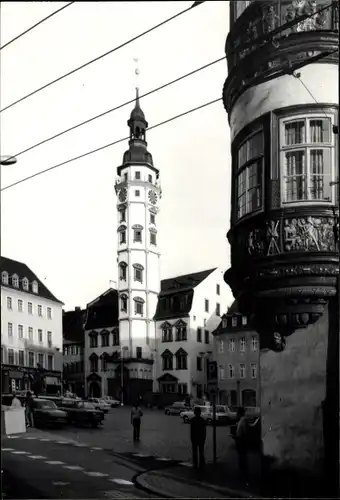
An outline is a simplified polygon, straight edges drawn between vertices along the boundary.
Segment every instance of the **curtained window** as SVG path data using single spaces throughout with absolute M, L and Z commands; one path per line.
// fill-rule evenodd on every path
M 286 203 L 304 201 L 317 201 L 332 202 L 332 182 L 334 158 L 334 149 L 331 118 L 323 117 L 317 118 L 313 117 L 284 121 L 282 125 L 281 142 L 281 163 L 283 167 L 283 201 Z

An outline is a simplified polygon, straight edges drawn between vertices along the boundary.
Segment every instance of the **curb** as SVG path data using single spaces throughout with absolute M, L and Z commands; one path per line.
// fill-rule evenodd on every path
M 210 484 L 205 482 L 199 481 L 190 480 L 189 485 L 193 484 L 198 487 L 206 488 L 206 489 L 215 491 L 222 494 L 226 497 L 233 498 L 250 498 L 259 499 L 264 497 L 253 494 L 249 491 L 235 490 L 228 488 L 219 487 L 218 485 Z M 164 489 L 160 491 L 152 485 L 150 485 L 145 477 L 146 475 L 154 473 L 151 471 L 147 471 L 135 477 L 135 481 L 137 485 L 146 490 L 152 493 L 162 497 L 169 498 L 174 498 L 174 495 L 170 492 L 165 491 Z M 168 478 L 172 478 L 177 481 L 177 477 L 173 474 L 167 473 L 165 474 Z M 185 496 L 181 498 L 186 498 Z

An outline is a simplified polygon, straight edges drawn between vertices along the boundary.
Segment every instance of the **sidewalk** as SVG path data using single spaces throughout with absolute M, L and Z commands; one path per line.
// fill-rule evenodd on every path
M 242 480 L 239 475 L 237 464 L 216 463 L 216 465 L 208 463 L 203 473 L 198 472 L 193 469 L 189 463 L 187 467 L 180 465 L 165 469 L 146 472 L 136 477 L 136 483 L 141 487 L 146 489 L 156 495 L 171 498 L 261 498 L 260 487 L 260 465 L 254 457 L 252 461 L 253 467 L 248 487 Z

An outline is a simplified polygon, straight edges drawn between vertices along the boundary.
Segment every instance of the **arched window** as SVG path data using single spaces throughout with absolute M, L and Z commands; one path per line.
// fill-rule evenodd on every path
M 19 286 L 19 279 L 18 275 L 14 274 L 12 277 L 12 286 L 16 288 L 20 287 Z
M 173 341 L 172 326 L 169 322 L 166 322 L 161 325 L 162 333 L 162 342 L 171 342 Z
M 94 353 L 93 352 L 89 358 L 90 362 L 90 371 L 93 372 L 97 372 L 98 370 L 98 356 Z
M 98 333 L 94 331 L 89 334 L 90 346 L 90 348 L 97 348 L 98 346 Z
M 120 264 L 119 262 L 119 267 L 120 279 L 126 281 L 127 279 L 127 263 L 125 262 L 121 262 Z
M 187 326 L 185 322 L 181 320 L 180 320 L 175 324 L 176 330 L 176 341 L 186 341 L 187 339 Z
M 4 285 L 8 285 L 9 281 L 8 273 L 5 271 L 3 271 L 2 274 L 2 282 Z
M 23 289 L 26 291 L 30 290 L 29 289 L 29 281 L 26 277 L 22 279 L 24 280 L 22 282 L 23 286 Z
M 121 311 L 126 312 L 128 311 L 128 296 L 126 294 L 122 294 L 120 297 L 121 305 L 120 303 L 121 309 Z
M 127 243 L 127 230 L 126 226 L 122 225 L 118 227 L 117 232 L 120 233 L 119 236 L 119 240 L 120 244 L 124 244 Z
M 101 355 L 100 359 L 101 357 L 101 368 L 103 372 L 106 372 L 107 370 L 107 364 L 108 354 L 105 352 Z
M 127 214 L 127 209 L 125 205 L 125 204 L 121 205 L 120 205 L 118 209 L 120 217 L 119 220 L 120 223 L 127 222 L 126 216 Z
M 140 264 L 133 264 L 134 272 L 134 281 L 136 281 L 142 283 L 143 283 L 143 275 L 144 267 Z
M 33 293 L 38 293 L 38 285 L 37 281 L 33 281 L 32 285 L 32 289 Z
M 143 298 L 139 297 L 134 297 L 135 307 L 135 314 L 137 314 L 143 316 L 144 312 L 144 304 L 145 302 Z
M 166 371 L 173 370 L 173 355 L 168 349 L 164 351 L 161 356 L 162 358 L 162 367 L 163 371 Z
M 176 369 L 179 370 L 187 370 L 187 357 L 188 355 L 186 351 L 185 352 L 182 348 L 178 350 L 175 355 L 176 357 Z
M 110 333 L 106 330 L 102 332 L 101 333 L 101 347 L 109 347 L 109 341 Z

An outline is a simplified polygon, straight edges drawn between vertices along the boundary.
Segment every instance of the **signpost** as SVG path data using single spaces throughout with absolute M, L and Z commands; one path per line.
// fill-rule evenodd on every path
M 216 438 L 216 402 L 217 388 L 218 380 L 217 361 L 207 361 L 207 382 L 208 390 L 212 397 L 213 413 L 213 423 L 212 421 L 213 429 L 213 461 L 215 465 L 217 461 Z

